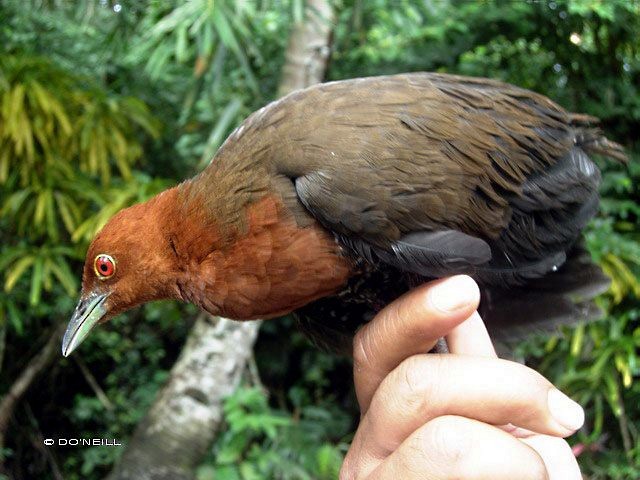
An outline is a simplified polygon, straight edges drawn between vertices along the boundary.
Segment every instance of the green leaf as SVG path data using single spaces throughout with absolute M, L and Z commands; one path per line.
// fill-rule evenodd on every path
M 76 206 L 73 206 L 67 198 L 67 196 L 59 192 L 57 192 L 54 194 L 59 213 L 67 232 L 71 233 L 75 230 L 76 226 L 76 220 L 78 216 L 77 210 L 73 211 Z
M 16 332 L 18 336 L 24 336 L 24 324 L 22 320 L 22 316 L 15 303 L 10 300 L 5 303 L 7 309 L 8 317 L 10 323 Z
M 34 224 L 37 227 L 41 225 L 44 219 L 45 212 L 47 199 L 46 191 L 40 191 L 37 195 L 36 200 L 34 216 L 33 218 Z
M 181 25 L 177 30 L 176 35 L 177 36 L 175 53 L 176 59 L 179 63 L 183 63 L 187 61 L 188 55 L 187 45 L 188 37 L 187 28 L 185 25 Z
M 43 264 L 44 262 L 42 257 L 37 257 L 34 262 L 33 267 L 31 278 L 30 303 L 31 305 L 35 305 L 39 303 L 42 288 L 43 278 Z
M 35 261 L 35 257 L 32 255 L 28 255 L 16 261 L 6 274 L 5 279 L 5 291 L 7 292 L 11 291 L 17 282 L 23 274 L 28 268 L 32 266 Z
M 570 351 L 573 357 L 578 357 L 582 351 L 585 331 L 585 327 L 584 323 L 580 323 L 575 329 L 573 333 Z
M 51 270 L 55 276 L 61 283 L 69 295 L 74 296 L 77 292 L 77 282 L 75 277 L 72 273 L 68 265 L 68 264 L 64 258 L 58 258 L 51 261 Z
M 205 149 L 200 161 L 200 168 L 206 166 L 222 143 L 229 128 L 234 121 L 242 105 L 241 99 L 233 98 L 226 106 L 220 115 L 207 141 Z

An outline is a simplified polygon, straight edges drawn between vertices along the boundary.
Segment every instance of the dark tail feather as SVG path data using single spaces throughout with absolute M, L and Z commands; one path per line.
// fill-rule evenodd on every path
M 512 343 L 537 333 L 550 332 L 562 325 L 571 325 L 583 321 L 592 321 L 602 317 L 602 313 L 592 299 L 608 289 L 610 281 L 598 266 L 592 262 L 590 255 L 580 246 L 575 246 L 566 261 L 558 271 L 552 272 L 541 278 L 530 281 L 523 287 L 504 289 L 497 287 L 487 287 L 483 289 L 480 312 L 493 339 L 500 343 Z
M 576 144 L 582 148 L 587 154 L 596 154 L 615 159 L 621 162 L 625 163 L 629 160 L 622 145 L 615 142 L 608 140 L 600 129 L 591 125 L 596 125 L 600 122 L 596 117 L 580 114 L 573 114 L 571 117 L 571 123 L 577 128 L 576 140 Z

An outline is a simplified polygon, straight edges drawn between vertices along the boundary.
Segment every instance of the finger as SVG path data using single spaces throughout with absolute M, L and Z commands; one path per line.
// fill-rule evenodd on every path
M 397 448 L 411 433 L 430 420 L 443 415 L 459 415 L 495 425 L 511 423 L 520 427 L 549 435 L 567 436 L 583 425 L 584 415 L 582 408 L 559 391 L 541 375 L 526 366 L 505 360 L 454 355 L 423 354 L 414 356 L 406 360 L 383 380 L 371 403 L 370 408 L 362 420 L 355 440 L 361 450 L 360 458 L 366 462 L 386 457 Z
M 454 327 L 472 314 L 478 306 L 479 298 L 479 290 L 476 284 L 470 277 L 461 275 L 423 285 L 407 293 L 386 307 L 370 322 L 358 331 L 354 339 L 354 382 L 361 411 L 365 412 L 375 391 L 382 380 L 404 359 L 412 355 L 429 351 L 438 339 L 448 333 Z
M 466 320 L 454 328 L 450 334 L 446 336 L 446 341 L 451 353 L 456 354 L 485 357 L 490 358 L 497 358 L 497 354 L 485 325 L 477 310 Z M 510 424 L 499 426 L 499 428 L 517 437 L 524 436 L 529 436 L 536 433 Z
M 543 461 L 535 451 L 508 434 L 492 426 L 468 418 L 452 416 L 444 416 L 431 421 L 412 434 L 399 448 L 376 468 L 369 476 L 363 475 L 357 477 L 369 480 L 438 480 L 445 479 L 480 480 L 541 480 L 548 479 Z
M 450 353 L 457 354 L 488 357 L 496 358 L 497 356 L 488 332 L 478 312 L 474 312 L 467 320 L 456 326 L 446 338 Z
M 541 457 L 545 464 L 548 475 L 550 480 L 582 480 L 580 469 L 571 449 L 567 442 L 561 438 L 544 435 L 537 435 L 520 440 L 535 450 Z

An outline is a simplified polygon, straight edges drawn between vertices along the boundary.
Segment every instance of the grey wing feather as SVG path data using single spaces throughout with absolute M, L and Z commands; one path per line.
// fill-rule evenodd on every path
M 437 277 L 457 271 L 471 273 L 474 266 L 488 263 L 491 258 L 491 247 L 483 240 L 455 230 L 445 229 L 434 231 L 417 231 L 406 234 L 398 239 L 379 243 L 366 236 L 373 232 L 391 231 L 390 239 L 394 238 L 397 229 L 389 220 L 382 209 L 376 208 L 375 202 L 368 202 L 347 191 L 348 185 L 338 183 L 337 193 L 323 188 L 321 179 L 306 176 L 296 179 L 296 187 L 300 200 L 311 213 L 327 228 L 334 232 L 341 243 L 355 254 L 372 263 L 379 261 L 398 268 L 403 271 L 416 273 L 429 277 Z

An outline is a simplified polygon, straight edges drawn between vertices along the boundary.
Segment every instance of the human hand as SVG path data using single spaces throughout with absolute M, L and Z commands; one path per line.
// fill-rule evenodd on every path
M 476 311 L 479 300 L 479 289 L 470 277 L 456 276 L 416 288 L 388 306 L 358 332 L 354 341 L 354 381 L 361 412 L 361 421 L 341 470 L 340 480 L 487 479 L 527 479 L 577 480 L 582 478 L 576 461 L 564 437 L 573 434 L 585 421 L 582 408 L 559 391 L 541 375 L 526 366 L 497 358 L 484 324 Z M 426 354 L 443 335 L 447 339 L 450 355 Z

